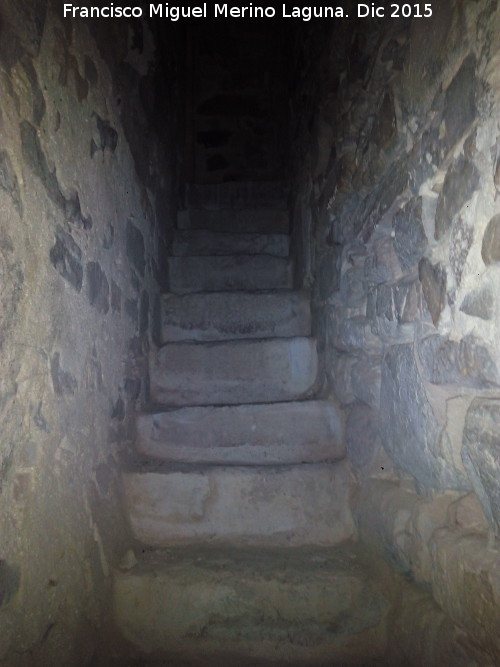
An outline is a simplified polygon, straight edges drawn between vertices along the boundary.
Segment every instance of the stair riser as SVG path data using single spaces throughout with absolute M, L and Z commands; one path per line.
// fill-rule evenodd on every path
M 352 536 L 355 531 L 348 501 L 352 483 L 348 467 L 343 464 L 320 464 L 281 468 L 257 467 L 208 468 L 201 472 L 186 472 L 125 474 L 124 483 L 133 532 L 136 538 L 146 544 L 156 546 L 193 543 L 208 540 L 212 543 L 282 546 L 294 546 L 307 544 L 334 545 Z
M 289 234 L 289 219 L 288 212 L 284 210 L 270 210 L 266 209 L 260 210 L 228 210 L 189 210 L 178 212 L 177 227 L 181 230 L 209 230 L 216 232 L 270 234 Z
M 172 256 L 208 256 L 245 255 L 257 255 L 264 254 L 272 256 L 286 258 L 289 253 L 289 239 L 288 235 L 264 234 L 250 234 L 222 233 L 202 231 L 177 231 L 174 236 L 172 251 Z
M 169 294 L 164 296 L 162 302 L 162 343 L 188 340 L 207 341 L 280 337 L 309 336 L 311 331 L 311 320 L 309 294 L 284 291 L 275 293 L 247 293 L 243 292 L 178 295 Z
M 233 290 L 258 290 L 291 288 L 292 284 L 291 268 L 288 260 L 264 255 L 251 257 L 242 255 L 221 257 L 172 257 L 168 259 L 169 283 L 170 291 L 179 294 L 185 293 Z
M 140 453 L 156 459 L 192 463 L 245 464 L 253 465 L 288 464 L 306 462 L 310 463 L 341 459 L 344 455 L 342 419 L 338 408 L 326 401 L 304 401 L 306 402 L 226 407 L 188 408 L 152 415 L 141 415 L 138 420 L 138 438 L 137 447 Z
M 222 343 L 176 343 L 167 345 L 160 349 L 151 369 L 151 395 L 153 402 L 162 405 L 179 407 L 201 405 L 232 405 L 246 403 L 265 403 L 297 400 L 308 397 L 314 392 L 318 373 L 318 362 L 315 340 L 308 338 L 295 338 L 255 341 L 233 341 Z

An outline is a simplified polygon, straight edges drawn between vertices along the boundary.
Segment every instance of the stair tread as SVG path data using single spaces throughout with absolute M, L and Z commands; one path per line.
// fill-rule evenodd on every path
M 158 350 L 151 364 L 151 395 L 154 402 L 174 406 L 213 405 L 278 402 L 308 398 L 314 392 L 318 374 L 318 363 L 315 340 L 307 337 L 207 342 L 187 342 L 169 343 Z
M 141 454 L 158 459 L 174 461 L 238 464 L 288 464 L 333 460 L 343 457 L 344 453 L 342 420 L 339 409 L 329 401 L 310 401 L 267 404 L 209 407 L 187 407 L 160 413 L 139 416 L 137 425 L 138 433 L 137 449 Z
M 289 214 L 285 208 L 267 209 L 252 208 L 240 209 L 230 209 L 208 210 L 192 208 L 178 213 L 177 226 L 179 230 L 208 230 L 222 232 L 244 233 L 289 234 Z
M 162 295 L 161 308 L 161 343 L 190 340 L 208 341 L 256 338 L 309 336 L 311 332 L 311 321 L 309 293 L 287 290 L 261 291 L 207 292 L 180 295 L 171 293 Z
M 358 542 L 348 540 L 336 546 L 306 545 L 291 548 L 282 546 L 219 546 L 200 543 L 184 546 L 175 546 L 160 548 L 141 549 L 136 557 L 138 561 L 130 568 L 117 568 L 119 576 L 135 576 L 143 574 L 154 576 L 163 571 L 174 571 L 185 566 L 212 572 L 223 579 L 233 576 L 240 577 L 242 573 L 252 572 L 256 578 L 268 576 L 269 572 L 283 582 L 290 582 L 289 573 L 297 574 L 297 583 L 303 582 L 305 577 L 318 573 L 322 577 L 325 570 L 330 569 L 335 573 L 358 573 L 370 568 L 370 559 L 366 551 Z
M 219 473 L 250 475 L 270 475 L 296 471 L 316 469 L 328 470 L 344 463 L 344 456 L 335 460 L 304 462 L 280 462 L 272 464 L 258 463 L 254 462 L 235 464 L 224 462 L 201 462 L 165 461 L 158 458 L 141 456 L 139 451 L 138 455 L 131 458 L 124 464 L 123 471 L 124 475 L 146 475 L 153 474 L 166 476 L 175 474 L 194 475 L 204 475 L 212 472 Z
M 268 255 L 222 255 L 218 256 L 202 256 L 168 257 L 169 283 L 170 291 L 177 293 L 184 293 L 206 291 L 246 290 L 271 289 L 288 289 L 292 287 L 291 264 L 287 258 L 275 257 Z
M 239 233 L 222 232 L 207 230 L 176 230 L 174 234 L 172 250 L 172 256 L 198 256 L 255 255 L 263 254 L 280 257 L 287 257 L 289 253 L 289 236 L 285 234 Z

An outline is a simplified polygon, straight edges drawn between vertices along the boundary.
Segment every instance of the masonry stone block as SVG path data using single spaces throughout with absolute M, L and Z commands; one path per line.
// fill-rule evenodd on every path
M 21 579 L 20 572 L 18 567 L 2 559 L 0 562 L 0 608 L 4 607 L 10 603 L 17 593 L 20 587 Z
M 484 664 L 496 664 L 500 659 L 500 639 L 498 633 L 500 622 L 500 586 L 498 576 L 500 565 L 500 556 L 498 550 L 486 548 L 486 539 L 484 535 L 464 534 L 448 529 L 441 529 L 434 534 L 431 545 L 433 559 L 432 580 L 432 588 L 433 594 L 439 605 L 450 615 L 453 620 L 468 631 L 483 654 L 478 660 Z
M 363 354 L 356 360 L 352 368 L 351 375 L 351 381 L 352 391 L 358 400 L 375 409 L 379 408 L 380 400 L 381 366 L 380 357 L 373 357 Z
M 427 258 L 423 258 L 419 264 L 419 277 L 422 287 L 423 295 L 435 326 L 438 325 L 446 300 L 446 293 L 447 277 L 446 268 L 441 264 L 433 265 Z
M 133 530 L 136 538 L 147 544 L 161 546 L 209 541 L 213 544 L 293 545 L 310 544 L 334 545 L 352 536 L 355 530 L 347 500 L 352 486 L 349 468 L 344 463 L 285 466 L 210 467 L 203 470 L 174 471 L 171 466 L 164 472 L 129 473 L 124 477 L 125 491 Z
M 474 493 L 470 493 L 453 502 L 448 509 L 448 523 L 451 529 L 458 530 L 465 534 L 475 533 L 481 535 L 487 535 L 489 528 L 488 523 L 478 496 Z
M 492 529 L 500 535 L 500 489 L 497 481 L 500 471 L 500 403 L 496 398 L 475 398 L 467 413 L 463 438 L 463 460 L 471 478 L 474 489 L 481 502 L 486 516 Z
M 443 404 L 446 400 L 446 395 L 429 397 L 416 363 L 412 343 L 392 346 L 386 353 L 382 365 L 380 427 L 382 443 L 391 458 L 404 470 L 415 478 L 425 489 L 457 489 L 468 488 L 463 475 L 440 449 L 440 434 L 444 427 Z
M 380 448 L 380 439 L 379 432 L 378 413 L 367 405 L 360 403 L 356 403 L 350 407 L 347 416 L 345 430 L 346 448 L 349 459 L 356 469 L 368 469 L 373 462 Z
M 393 617 L 394 626 L 391 632 L 388 661 L 392 661 L 390 655 L 395 652 L 395 662 L 412 666 L 425 665 L 429 667 L 440 667 L 444 664 L 452 664 L 456 667 L 466 667 L 471 664 L 473 651 L 467 645 L 470 639 L 466 634 L 435 601 L 431 595 L 426 595 L 422 589 L 408 585 L 401 598 L 401 602 Z
M 72 374 L 61 367 L 60 356 L 60 352 L 56 352 L 51 356 L 50 369 L 53 388 L 56 394 L 63 395 L 74 395 L 78 387 L 77 379 Z
M 221 665 L 240 664 L 246 667 L 269 662 L 291 665 L 314 664 L 332 664 L 332 659 L 357 665 L 384 655 L 384 628 L 390 611 L 387 589 L 371 577 L 373 559 L 367 559 L 354 544 L 333 549 L 295 548 L 230 549 L 201 546 L 188 550 L 170 549 L 162 554 L 147 552 L 141 555 L 129 569 L 117 572 L 113 596 L 113 607 L 118 627 L 130 644 L 148 653 L 181 654 L 193 663 L 201 661 L 205 665 Z
M 284 234 L 262 234 L 218 232 L 212 232 L 204 230 L 177 230 L 174 235 L 172 250 L 173 256 L 210 256 L 239 254 L 248 255 L 263 254 L 280 257 L 287 257 L 289 253 L 289 236 Z
M 418 321 L 422 311 L 422 305 L 421 290 L 419 281 L 414 279 L 404 279 L 393 286 L 393 296 L 395 309 L 398 323 L 403 325 Z
M 174 257 L 168 258 L 169 280 L 170 290 L 178 294 L 201 292 L 207 291 L 285 289 L 292 287 L 291 267 L 288 259 L 264 255 L 247 256 L 243 255 L 228 256 Z
M 418 349 L 425 379 L 435 384 L 451 384 L 470 387 L 483 388 L 498 386 L 500 382 L 500 374 L 496 364 L 486 346 L 481 340 L 471 334 L 463 338 L 458 342 L 438 335 L 434 335 L 425 338 L 419 342 Z
M 10 157 L 6 150 L 2 150 L 0 153 L 0 188 L 10 195 L 19 214 L 22 215 L 23 208 L 20 196 L 19 182 Z
M 314 390 L 318 375 L 318 363 L 315 340 L 307 338 L 275 339 L 231 341 L 214 343 L 174 343 L 166 345 L 159 351 L 151 365 L 151 390 L 153 400 L 158 403 L 177 406 L 277 402 L 309 397 Z
M 349 308 L 354 308 L 362 305 L 366 298 L 366 289 L 364 279 L 364 271 L 363 267 L 352 267 L 343 272 L 340 281 L 340 296 L 344 305 Z
M 449 261 L 455 278 L 456 285 L 461 286 L 463 274 L 466 266 L 466 262 L 474 242 L 474 224 L 466 221 L 460 214 L 454 223 L 450 237 Z
M 379 338 L 373 334 L 370 321 L 362 315 L 357 315 L 353 317 L 345 317 L 345 313 L 339 312 L 335 312 L 330 315 L 332 334 L 332 342 L 337 350 L 347 352 L 353 352 L 357 350 L 362 350 L 369 353 L 376 353 L 380 351 L 382 344 Z
M 141 276 L 144 276 L 146 263 L 145 258 L 145 249 L 144 238 L 141 230 L 128 219 L 126 230 L 126 245 L 127 255 L 132 265 L 134 266 Z
M 143 290 L 141 294 L 139 306 L 139 334 L 145 334 L 149 329 L 149 325 L 150 305 L 149 294 L 147 290 Z
M 357 356 L 342 352 L 332 349 L 328 351 L 328 379 L 329 387 L 335 397 L 343 406 L 354 402 L 356 398 L 353 392 L 352 383 L 352 370 L 357 360 Z
M 208 210 L 192 208 L 191 209 L 178 211 L 177 225 L 180 230 L 207 230 L 220 233 L 244 233 L 267 234 L 289 234 L 289 221 L 288 212 L 284 209 L 269 209 L 261 208 Z
M 103 151 L 107 148 L 110 152 L 114 153 L 116 149 L 118 141 L 118 134 L 109 121 L 109 120 L 101 118 L 95 111 L 93 114 L 96 124 L 99 138 L 99 142 L 96 149 Z M 92 153 L 90 157 L 93 157 Z
M 161 306 L 161 339 L 163 343 L 186 340 L 209 341 L 213 340 L 303 336 L 308 336 L 311 332 L 310 298 L 308 292 L 293 292 L 288 290 L 259 292 L 221 292 L 178 295 L 170 293 L 163 295 Z
M 372 137 L 379 148 L 386 148 L 397 133 L 396 117 L 395 112 L 393 96 L 390 92 L 386 92 L 383 98 L 374 126 Z
M 464 298 L 460 307 L 461 311 L 468 315 L 485 320 L 491 320 L 493 316 L 495 303 L 493 294 L 490 288 L 486 287 L 485 288 L 473 291 L 467 294 Z
M 340 261 L 341 253 L 340 248 L 337 247 L 332 250 L 329 249 L 318 262 L 318 274 L 316 287 L 320 299 L 327 299 L 333 295 L 340 287 L 341 274 L 340 267 Z
M 403 268 L 408 270 L 417 265 L 424 254 L 428 244 L 427 238 L 422 221 L 422 198 L 416 198 L 407 203 L 395 216 L 393 220 L 394 238 L 394 247 Z
M 139 452 L 159 460 L 205 463 L 264 465 L 295 463 L 309 463 L 342 458 L 345 452 L 343 440 L 343 417 L 340 410 L 332 401 L 310 401 L 235 406 L 182 408 L 161 413 L 140 415 L 137 422 Z
M 365 263 L 365 280 L 370 283 L 379 284 L 398 279 L 403 275 L 400 260 L 395 249 L 393 239 L 389 236 L 381 239 L 375 242 Z
M 66 219 L 80 228 L 87 230 L 91 229 L 93 225 L 91 216 L 84 217 L 82 213 L 78 194 L 75 190 L 69 197 L 63 195 L 57 176 L 56 170 L 50 168 L 35 127 L 27 121 L 21 121 L 21 135 L 23 155 L 24 159 L 42 183 L 50 200 L 63 212 Z
M 86 268 L 87 294 L 90 304 L 96 308 L 98 312 L 105 314 L 109 311 L 109 283 L 103 270 L 98 262 L 88 262 Z
M 137 299 L 131 299 L 129 298 L 124 300 L 124 309 L 126 313 L 132 322 L 137 326 L 139 315 L 139 304 Z
M 442 191 L 439 197 L 436 213 L 435 226 L 435 239 L 440 240 L 450 228 L 454 217 L 472 196 L 479 186 L 480 178 L 479 173 L 476 167 L 472 162 L 461 156 L 450 168 L 446 175 Z
M 482 246 L 482 257 L 484 262 L 488 265 L 500 262 L 500 215 L 495 215 L 489 222 L 483 237 Z
M 194 209 L 198 208 L 208 210 L 232 209 L 237 210 L 252 208 L 283 209 L 286 202 L 287 186 L 285 182 L 281 181 L 254 182 L 250 181 L 229 181 L 220 183 L 213 183 L 189 184 L 186 189 L 186 200 L 190 208 Z
M 447 150 L 451 149 L 464 135 L 470 127 L 473 122 L 476 115 L 476 102 L 475 100 L 476 76 L 475 72 L 477 63 L 474 54 L 471 54 L 466 57 L 457 73 L 446 90 L 444 108 L 444 117 L 446 132 L 444 141 Z

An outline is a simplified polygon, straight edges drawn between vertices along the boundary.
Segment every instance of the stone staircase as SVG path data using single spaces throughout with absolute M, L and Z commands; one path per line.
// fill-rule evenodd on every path
M 188 194 L 190 208 L 180 216 L 169 263 L 170 293 L 163 295 L 161 345 L 150 360 L 152 412 L 138 417 L 138 465 L 124 474 L 124 488 L 131 524 L 141 555 L 115 574 L 114 617 L 121 634 L 150 660 L 142 664 L 224 665 L 291 664 L 361 664 L 384 653 L 384 626 L 388 603 L 363 566 L 355 546 L 345 547 L 356 532 L 348 503 L 353 484 L 344 456 L 341 414 L 332 402 L 317 397 L 320 382 L 316 342 L 311 336 L 309 294 L 292 289 L 288 228 L 281 189 L 274 184 L 194 186 Z

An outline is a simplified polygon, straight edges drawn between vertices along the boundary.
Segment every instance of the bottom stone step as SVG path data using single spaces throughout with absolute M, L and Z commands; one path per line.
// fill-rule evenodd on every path
M 189 549 L 145 553 L 131 571 L 115 573 L 113 602 L 115 623 L 125 638 L 145 654 L 183 655 L 184 662 L 166 662 L 162 664 L 205 665 L 256 665 L 264 664 L 360 665 L 383 657 L 386 640 L 386 619 L 391 605 L 374 578 L 366 558 L 357 545 L 347 543 L 336 549 L 266 549 L 222 550 L 198 547 Z
M 124 486 L 133 532 L 137 539 L 148 545 L 165 546 L 203 541 L 218 544 L 280 546 L 314 544 L 331 546 L 351 537 L 356 532 L 348 503 L 353 483 L 349 467 L 345 461 L 337 464 L 305 464 L 294 466 L 257 466 L 235 467 L 212 466 L 197 469 L 193 466 L 182 467 L 175 471 L 170 463 L 165 471 L 124 474 Z

